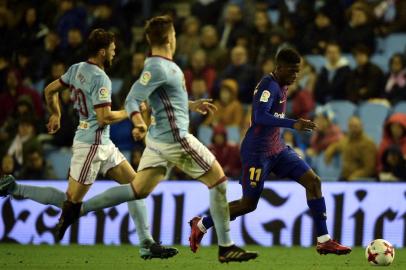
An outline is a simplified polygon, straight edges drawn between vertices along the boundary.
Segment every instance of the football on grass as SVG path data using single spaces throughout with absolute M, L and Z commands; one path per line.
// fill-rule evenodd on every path
M 391 243 L 383 239 L 378 239 L 374 240 L 366 247 L 365 254 L 367 260 L 370 264 L 378 266 L 386 266 L 390 265 L 393 261 L 395 256 L 395 250 Z

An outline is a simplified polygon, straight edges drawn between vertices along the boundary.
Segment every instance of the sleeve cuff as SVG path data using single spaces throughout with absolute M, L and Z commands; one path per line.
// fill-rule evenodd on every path
M 133 116 L 141 113 L 139 111 L 135 111 L 130 114 L 130 118 L 131 120 Z
M 111 107 L 111 103 L 109 102 L 107 103 L 103 103 L 95 105 L 94 106 L 95 109 L 109 106 L 110 107 Z
M 70 85 L 62 80 L 62 78 L 59 78 L 59 81 L 62 85 L 66 87 L 70 87 Z

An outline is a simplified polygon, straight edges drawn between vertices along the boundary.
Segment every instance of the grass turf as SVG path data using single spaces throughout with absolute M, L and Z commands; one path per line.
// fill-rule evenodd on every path
M 120 246 L 80 246 L 76 245 L 66 246 L 54 246 L 42 245 L 38 246 L 28 245 L 6 244 L 0 243 L 0 269 L 95 269 L 99 270 L 106 269 L 166 270 L 210 270 L 221 269 L 238 270 L 247 269 L 251 270 L 274 269 L 280 270 L 313 269 L 351 269 L 355 270 L 374 269 L 366 261 L 363 248 L 355 248 L 351 254 L 345 256 L 327 255 L 318 255 L 314 248 L 305 248 L 295 247 L 291 248 L 275 247 L 269 248 L 254 246 L 247 247 L 247 249 L 259 251 L 260 255 L 256 260 L 244 263 L 238 263 L 220 264 L 217 260 L 217 247 L 202 247 L 197 254 L 193 254 L 187 247 L 178 247 L 180 252 L 176 257 L 166 260 L 155 259 L 145 261 L 138 256 L 138 247 L 126 245 Z M 389 269 L 405 269 L 406 264 L 405 249 L 397 249 L 394 262 Z

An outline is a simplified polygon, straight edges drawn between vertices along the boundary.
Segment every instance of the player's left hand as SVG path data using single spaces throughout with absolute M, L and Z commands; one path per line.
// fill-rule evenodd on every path
M 52 114 L 49 118 L 49 120 L 47 126 L 48 134 L 55 134 L 60 128 L 60 116 L 56 115 L 57 114 Z
M 135 141 L 139 141 L 144 139 L 146 135 L 148 127 L 144 124 L 140 124 L 135 126 L 134 127 L 132 131 L 132 135 Z
M 192 111 L 197 112 L 203 115 L 205 115 L 208 113 L 213 114 L 215 110 L 216 111 L 217 111 L 217 107 L 213 104 L 211 103 L 212 101 L 212 99 L 198 99 L 200 100 L 193 101 L 189 101 L 189 109 Z

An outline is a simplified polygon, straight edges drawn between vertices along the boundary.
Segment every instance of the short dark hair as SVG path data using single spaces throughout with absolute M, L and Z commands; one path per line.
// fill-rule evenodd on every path
M 301 61 L 301 57 L 300 55 L 295 49 L 291 48 L 283 48 L 277 53 L 276 58 L 276 63 L 277 65 L 284 64 L 288 64 L 292 65 L 299 64 Z
M 97 28 L 92 31 L 89 36 L 87 42 L 87 47 L 88 55 L 91 56 L 96 56 L 98 52 L 102 49 L 107 49 L 110 45 L 112 43 L 115 41 L 114 34 L 101 28 Z
M 370 48 L 363 44 L 358 44 L 353 48 L 352 53 L 352 54 L 356 55 L 357 54 L 365 54 L 369 57 L 370 56 L 372 52 Z
M 168 41 L 168 35 L 173 26 L 173 21 L 171 17 L 167 15 L 162 15 L 164 16 L 158 16 L 154 17 L 147 21 L 144 29 L 147 36 L 149 40 L 151 46 L 160 46 L 165 45 Z

